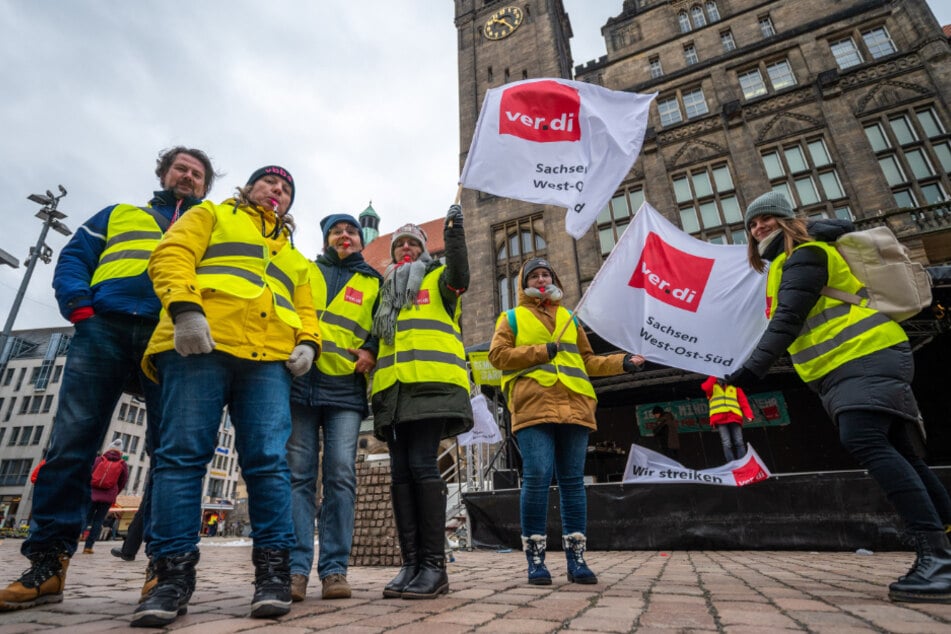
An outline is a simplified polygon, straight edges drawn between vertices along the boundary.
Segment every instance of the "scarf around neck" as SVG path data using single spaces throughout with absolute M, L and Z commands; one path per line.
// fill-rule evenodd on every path
M 401 262 L 390 264 L 387 268 L 380 294 L 380 305 L 374 318 L 371 332 L 389 345 L 393 344 L 398 314 L 404 308 L 417 305 L 419 289 L 429 267 L 433 261 L 429 253 L 424 251 L 417 260 L 410 262 Z

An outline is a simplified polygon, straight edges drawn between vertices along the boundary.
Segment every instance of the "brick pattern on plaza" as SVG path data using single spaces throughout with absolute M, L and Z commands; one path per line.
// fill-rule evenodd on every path
M 355 526 L 350 561 L 350 566 L 398 566 L 402 563 L 397 539 L 390 492 L 390 459 L 366 461 L 365 456 L 359 456 L 357 466 L 357 496 L 355 510 Z

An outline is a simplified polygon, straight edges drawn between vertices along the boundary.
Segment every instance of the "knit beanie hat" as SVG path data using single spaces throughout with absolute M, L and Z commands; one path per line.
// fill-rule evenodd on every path
M 555 278 L 554 272 L 549 262 L 543 258 L 535 258 L 527 261 L 522 270 L 522 287 L 527 288 L 527 280 L 531 272 L 537 269 L 542 268 L 547 269 L 553 278 Z
M 795 215 L 791 205 L 786 196 L 778 192 L 768 192 L 756 198 L 747 208 L 745 216 L 745 227 L 749 230 L 750 224 L 753 218 L 766 215 L 788 218 L 793 218 Z
M 110 451 L 111 449 L 122 450 L 122 440 L 119 438 L 117 438 L 113 440 L 109 446 Z
M 394 262 L 396 261 L 394 254 L 395 247 L 400 238 L 408 237 L 413 238 L 419 241 L 424 252 L 427 252 L 427 236 L 423 229 L 416 224 L 408 223 L 394 231 L 391 241 L 391 257 Z
M 332 214 L 320 220 L 320 225 L 323 235 L 323 244 L 326 248 L 328 241 L 328 236 L 331 229 L 340 222 L 344 222 L 353 226 L 357 229 L 360 235 L 361 246 L 363 242 L 362 228 L 357 220 L 353 216 L 346 214 Z
M 290 173 L 285 169 L 276 165 L 261 167 L 252 174 L 245 185 L 249 186 L 253 185 L 256 181 L 265 176 L 271 174 L 278 176 L 287 182 L 291 188 L 291 193 L 290 202 L 288 206 L 288 212 L 293 203 L 296 191 L 294 181 Z

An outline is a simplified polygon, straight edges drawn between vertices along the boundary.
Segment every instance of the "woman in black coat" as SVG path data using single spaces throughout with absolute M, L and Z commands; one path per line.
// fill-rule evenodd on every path
M 826 286 L 857 294 L 863 288 L 831 242 L 853 228 L 849 221 L 820 220 L 807 227 L 803 219 L 796 218 L 786 197 L 771 191 L 750 203 L 745 215 L 751 267 L 761 272 L 771 260 L 767 286 L 768 328 L 740 370 L 726 377 L 727 382 L 742 388 L 763 375 L 787 348 L 799 375 L 818 394 L 826 411 L 838 426 L 841 443 L 882 488 L 913 534 L 918 558 L 908 573 L 890 585 L 889 597 L 895 601 L 925 601 L 951 603 L 951 546 L 945 531 L 951 523 L 951 496 L 915 451 L 908 434 L 908 421 L 917 421 L 919 412 L 911 387 L 914 365 L 910 346 L 901 325 L 874 309 L 848 304 L 821 294 Z

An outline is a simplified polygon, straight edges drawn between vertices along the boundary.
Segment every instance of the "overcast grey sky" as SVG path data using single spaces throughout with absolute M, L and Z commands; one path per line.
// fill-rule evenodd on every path
M 293 212 L 299 223 L 295 241 L 307 256 L 314 256 L 322 240 L 316 222 L 330 212 L 360 213 L 370 201 L 382 217 L 381 231 L 388 232 L 407 221 L 421 222 L 442 215 L 455 196 L 459 168 L 456 37 L 453 3 L 448 0 L 323 0 L 308 2 L 297 0 L 164 0 L 160 2 L 117 0 L 0 0 L 0 60 L 2 147 L 0 158 L 0 247 L 22 261 L 19 270 L 0 265 L 0 328 L 5 321 L 25 271 L 24 261 L 39 235 L 42 222 L 32 216 L 39 208 L 25 197 L 64 185 L 69 192 L 59 205 L 73 231 L 99 209 L 116 202 L 145 203 L 158 185 L 152 170 L 159 149 L 181 144 L 205 149 L 222 175 L 209 197 L 223 200 L 258 167 L 277 162 L 291 171 L 298 185 Z M 621 9 L 622 0 L 564 0 L 573 28 L 572 52 L 576 65 L 606 54 L 599 28 Z M 13 329 L 62 325 L 51 287 L 53 266 L 67 238 L 51 231 L 46 243 L 55 251 L 53 264 L 38 263 Z M 951 23 L 951 1 L 930 1 L 942 24 Z

